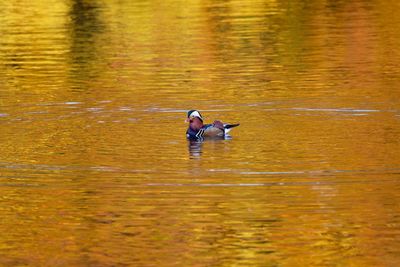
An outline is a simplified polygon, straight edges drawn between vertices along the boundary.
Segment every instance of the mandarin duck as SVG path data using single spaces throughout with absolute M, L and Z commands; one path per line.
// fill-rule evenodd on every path
M 189 123 L 189 126 L 186 133 L 187 138 L 192 139 L 202 139 L 205 137 L 223 137 L 234 127 L 239 126 L 239 124 L 227 124 L 220 121 L 216 120 L 211 124 L 203 124 L 203 118 L 199 111 L 195 110 L 191 110 L 187 112 L 187 117 L 186 122 Z

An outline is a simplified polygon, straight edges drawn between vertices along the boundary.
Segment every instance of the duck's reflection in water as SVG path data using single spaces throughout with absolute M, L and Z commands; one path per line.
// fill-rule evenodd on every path
M 190 158 L 200 158 L 202 153 L 202 149 L 203 141 L 205 140 L 196 140 L 188 139 L 188 145 Z
M 228 135 L 226 135 L 222 137 L 204 138 L 198 139 L 188 139 L 188 146 L 190 158 L 195 159 L 197 159 L 201 157 L 202 155 L 203 144 L 206 142 L 218 143 L 225 140 L 229 140 L 233 138 L 232 137 Z

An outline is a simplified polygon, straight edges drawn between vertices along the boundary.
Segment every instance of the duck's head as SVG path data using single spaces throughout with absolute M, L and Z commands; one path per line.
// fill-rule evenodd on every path
M 203 119 L 199 111 L 195 110 L 191 110 L 187 112 L 187 120 L 189 121 L 195 119 L 193 118 L 197 118 L 200 119 L 203 123 Z
M 190 110 L 189 112 L 188 110 L 186 122 L 188 122 L 191 128 L 196 129 L 200 129 L 203 125 L 203 119 L 199 111 L 195 110 Z

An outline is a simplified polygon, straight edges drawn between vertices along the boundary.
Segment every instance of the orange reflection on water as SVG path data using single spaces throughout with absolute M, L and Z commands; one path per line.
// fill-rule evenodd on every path
M 0 266 L 120 266 L 327 266 L 396 266 L 399 262 L 399 168 L 399 123 L 398 28 L 393 13 L 399 6 L 386 3 L 341 2 L 217 1 L 128 2 L 75 0 L 70 2 L 26 1 L 4 3 L 0 18 L 0 133 L 0 187 L 2 192 L 0 210 Z M 201 110 L 207 123 L 216 119 L 242 124 L 232 131 L 232 138 L 191 143 L 185 139 L 185 111 L 194 108 Z

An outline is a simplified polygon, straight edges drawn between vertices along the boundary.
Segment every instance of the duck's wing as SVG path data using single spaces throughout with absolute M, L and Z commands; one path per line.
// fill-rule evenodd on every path
M 206 125 L 208 126 L 204 127 L 204 131 L 203 136 L 206 137 L 210 137 L 223 136 L 225 132 L 224 130 L 213 126 L 214 125 Z

